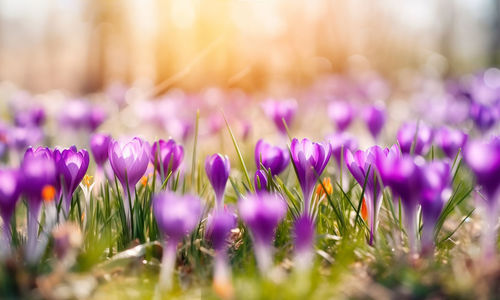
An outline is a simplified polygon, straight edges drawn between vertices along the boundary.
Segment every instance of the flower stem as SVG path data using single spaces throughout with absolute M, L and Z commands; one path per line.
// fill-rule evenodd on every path
M 175 240 L 171 240 L 167 242 L 166 241 L 163 250 L 163 256 L 162 260 L 161 267 L 157 289 L 157 292 L 163 292 L 167 291 L 171 289 L 173 285 L 173 272 L 175 267 L 176 255 L 177 242 Z
M 26 256 L 28 263 L 32 264 L 36 262 L 37 258 L 38 231 L 39 225 L 40 203 L 41 202 L 34 199 L 31 200 L 33 201 L 29 201 L 28 213 L 27 228 L 27 235 Z
M 272 265 L 272 255 L 270 247 L 261 243 L 256 243 L 255 246 L 255 253 L 258 267 L 262 275 L 267 275 Z

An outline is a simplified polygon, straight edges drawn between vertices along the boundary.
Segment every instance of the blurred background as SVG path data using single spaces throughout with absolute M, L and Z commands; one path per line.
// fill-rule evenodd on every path
M 433 76 L 444 76 L 462 74 L 498 64 L 500 43 L 500 0 L 388 0 L 372 1 L 348 0 L 142 0 L 0 0 L 0 82 L 8 82 L 34 93 L 62 89 L 75 96 L 101 91 L 118 82 L 128 86 L 137 85 L 151 89 L 153 94 L 161 94 L 174 87 L 190 91 L 196 91 L 207 86 L 240 89 L 244 91 L 271 91 L 277 93 L 290 87 L 307 86 L 324 74 L 374 70 L 392 82 L 414 71 Z

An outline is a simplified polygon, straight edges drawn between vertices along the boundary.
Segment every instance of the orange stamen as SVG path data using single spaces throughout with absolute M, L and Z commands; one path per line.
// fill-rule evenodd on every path
M 362 201 L 361 214 L 362 218 L 366 221 L 364 222 L 368 222 L 368 212 L 365 198 L 363 197 Z
M 86 187 L 87 185 L 87 188 L 90 188 L 91 185 L 93 180 L 92 181 L 93 177 L 94 176 L 91 176 L 87 174 L 86 174 L 83 179 L 83 182 Z
M 42 192 L 42 200 L 48 203 L 53 201 L 55 197 L 56 193 L 56 192 L 55 188 L 51 185 L 47 185 L 43 187 Z
M 141 184 L 145 187 L 147 185 L 149 177 L 145 175 L 143 176 L 142 176 L 141 180 Z
M 316 190 L 316 195 L 317 193 L 318 197 L 322 197 L 325 193 L 325 188 L 326 190 L 326 192 L 329 196 L 333 191 L 333 187 L 331 183 L 331 181 L 329 177 L 327 177 L 323 179 L 322 184 L 324 185 L 319 184 L 318 183 Z M 323 187 L 324 186 L 324 189 Z

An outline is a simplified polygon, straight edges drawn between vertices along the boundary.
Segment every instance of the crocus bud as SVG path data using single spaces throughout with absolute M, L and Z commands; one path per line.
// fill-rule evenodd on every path
M 172 275 L 175 263 L 177 243 L 178 243 L 195 228 L 199 221 L 201 213 L 201 207 L 200 200 L 197 196 L 187 195 L 180 195 L 170 192 L 163 192 L 153 197 L 153 212 L 159 229 L 162 233 L 166 241 L 163 250 L 163 255 L 158 287 L 158 291 L 162 291 L 170 289 L 172 285 Z
M 283 135 L 287 135 L 285 124 L 284 126 L 283 120 L 285 121 L 288 127 L 290 127 L 296 113 L 298 106 L 297 102 L 293 98 L 288 100 L 281 101 L 269 100 L 263 102 L 261 106 L 265 114 L 272 120 L 279 131 Z
M 378 146 L 374 146 L 365 151 L 359 150 L 353 154 L 349 149 L 345 153 L 345 161 L 348 168 L 351 173 L 360 186 L 365 188 L 364 196 L 366 200 L 366 205 L 367 207 L 370 230 L 370 237 L 369 244 L 372 245 L 374 240 L 377 226 L 377 221 L 376 217 L 378 216 L 382 202 L 382 187 L 380 183 L 381 181 L 375 176 L 377 176 L 375 163 L 377 155 L 387 155 L 388 149 L 384 150 Z
M 288 165 L 290 160 L 289 155 L 288 149 L 284 149 L 277 146 L 273 146 L 261 139 L 257 143 L 255 147 L 255 160 L 257 169 L 261 169 L 261 163 L 265 168 L 265 169 L 270 171 L 273 176 L 281 173 Z
M 129 186 L 131 193 L 135 190 L 135 186 L 144 174 L 147 168 L 149 161 L 149 148 L 147 142 L 135 136 L 131 141 L 125 143 L 116 141 L 112 141 L 109 148 L 109 156 L 110 164 L 115 174 L 121 183 L 125 191 Z
M 291 141 L 291 147 L 290 147 L 292 159 L 294 163 L 298 179 L 302 190 L 304 201 L 303 212 L 307 214 L 310 208 L 310 203 L 316 182 L 321 175 L 329 160 L 332 152 L 330 144 L 324 143 L 320 143 L 312 142 L 306 138 L 301 141 L 295 138 Z
M 230 169 L 230 165 L 229 158 L 220 154 L 214 154 L 207 157 L 205 163 L 205 170 L 208 178 L 214 190 L 216 199 L 215 204 L 216 209 L 221 209 L 223 205 L 223 200 L 225 188 L 227 181 L 229 177 Z
M 58 181 L 60 183 L 64 199 L 64 205 L 63 207 L 66 217 L 69 213 L 69 211 L 73 194 L 85 175 L 89 165 L 89 155 L 87 151 L 83 149 L 78 151 L 76 147 L 73 146 L 68 149 L 62 150 L 54 149 L 53 155 L 56 166 Z
M 105 110 L 104 110 L 100 107 L 95 106 L 91 108 L 89 116 L 87 125 L 89 130 L 93 132 L 106 120 L 107 116 L 107 114 Z
M 238 205 L 239 212 L 242 219 L 251 230 L 254 243 L 254 250 L 259 268 L 262 274 L 266 274 L 272 263 L 272 242 L 275 235 L 275 230 L 281 220 L 285 217 L 287 210 L 287 204 L 281 195 L 272 193 L 259 193 L 250 195 L 239 200 Z
M 151 148 L 151 155 L 150 160 L 154 165 L 156 170 L 161 177 L 163 182 L 170 172 L 175 173 L 182 162 L 184 151 L 182 146 L 177 144 L 172 138 L 166 141 L 160 139 L 153 144 Z M 158 146 L 160 150 L 158 151 Z
M 263 170 L 260 169 L 255 172 L 254 179 L 255 190 L 258 192 L 263 191 L 267 191 L 268 184 L 268 180 L 267 173 Z
M 10 252 L 11 236 L 11 229 L 10 222 L 15 209 L 16 203 L 18 202 L 21 191 L 21 177 L 19 171 L 15 169 L 0 169 L 0 215 L 3 221 L 2 236 L 0 248 L 0 259 Z
M 348 102 L 344 101 L 336 101 L 330 103 L 328 107 L 328 115 L 335 124 L 339 132 L 340 131 L 344 131 L 351 123 L 353 119 L 354 112 L 352 106 Z
M 294 224 L 295 255 L 295 262 L 297 270 L 306 270 L 310 268 L 314 255 L 314 251 L 315 225 L 313 219 L 307 215 L 303 215 L 298 217 Z
M 465 144 L 467 140 L 468 135 L 461 131 L 457 129 L 453 129 L 448 127 L 443 127 L 436 131 L 434 138 L 435 143 L 441 148 L 447 157 L 452 159 L 456 156 L 458 152 Z
M 109 148 L 109 161 L 115 175 L 118 178 L 122 185 L 124 193 L 123 200 L 128 198 L 130 201 L 135 194 L 135 187 L 137 183 L 142 177 L 146 171 L 149 161 L 149 146 L 146 142 L 136 136 L 131 141 L 124 143 L 116 141 L 112 141 Z M 127 201 L 124 206 L 126 216 L 129 227 L 131 224 L 130 208 L 132 205 Z
M 433 134 L 432 129 L 422 122 L 418 123 L 418 124 L 414 122 L 410 123 L 404 123 L 400 128 L 397 134 L 397 139 L 401 149 L 402 153 L 409 154 L 414 147 L 413 152 L 416 155 L 426 155 L 429 150 L 432 140 Z
M 384 107 L 378 106 L 369 106 L 363 110 L 362 116 L 365 123 L 367 127 L 374 139 L 377 139 L 386 122 L 386 112 Z
M 90 149 L 97 165 L 101 168 L 103 167 L 104 163 L 108 160 L 109 146 L 111 141 L 111 137 L 109 136 L 110 135 L 97 133 L 98 134 L 93 134 L 90 141 Z

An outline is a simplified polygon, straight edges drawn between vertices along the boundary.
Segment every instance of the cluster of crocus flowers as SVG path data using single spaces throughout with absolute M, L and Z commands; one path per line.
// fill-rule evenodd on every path
M 169 174 L 176 172 L 182 162 L 184 155 L 184 150 L 182 146 L 177 144 L 172 138 L 167 141 L 161 139 L 155 142 L 154 142 L 151 148 L 151 161 L 154 165 L 155 169 L 158 173 L 163 182 Z
M 205 163 L 205 170 L 208 178 L 214 190 L 215 194 L 215 209 L 220 210 L 223 208 L 224 194 L 227 181 L 229 177 L 230 169 L 230 165 L 229 158 L 226 156 L 218 153 L 207 157 Z
M 287 204 L 280 194 L 272 193 L 259 193 L 255 194 L 250 194 L 239 200 L 238 205 L 239 214 L 241 218 L 250 229 L 253 238 L 255 255 L 259 269 L 262 274 L 267 274 L 272 265 L 272 243 L 275 235 L 275 231 L 280 221 L 286 216 L 287 208 Z
M 279 101 L 275 100 L 268 100 L 262 103 L 262 108 L 264 112 L 274 123 L 280 133 L 284 136 L 286 136 L 287 132 L 286 126 L 290 126 L 295 116 L 298 106 L 297 101 L 293 99 Z
M 153 197 L 153 212 L 159 229 L 162 233 L 165 239 L 163 250 L 162 262 L 158 286 L 158 292 L 169 290 L 172 286 L 172 276 L 175 265 L 177 244 L 187 235 L 194 230 L 199 221 L 201 214 L 201 205 L 200 200 L 197 196 L 189 195 L 178 195 L 172 192 L 162 192 Z
M 485 199 L 478 203 L 483 209 L 483 215 L 484 225 L 483 223 L 482 246 L 485 258 L 492 257 L 496 252 L 497 228 L 496 227 L 500 210 L 499 200 L 500 174 L 500 139 L 497 137 L 490 140 L 476 140 L 468 142 L 464 150 L 464 159 L 467 165 L 473 172 L 476 178 L 476 181 L 480 188 L 479 190 L 482 196 L 480 199 Z
M 123 199 L 125 199 L 124 208 L 128 226 L 131 227 L 131 220 L 132 200 L 135 195 L 135 187 L 146 171 L 149 161 L 149 145 L 140 138 L 136 137 L 127 142 L 112 141 L 109 147 L 109 160 L 115 175 L 121 183 L 123 190 Z
M 434 241 L 434 229 L 443 207 L 450 197 L 451 174 L 450 163 L 446 160 L 436 160 L 431 162 L 427 162 L 420 156 L 411 156 L 407 154 L 401 154 L 397 151 L 392 150 L 383 155 L 377 155 L 376 162 L 377 169 L 385 186 L 390 187 L 394 200 L 400 198 L 403 207 L 406 227 L 410 251 L 415 254 L 419 248 L 418 242 L 419 230 L 417 230 L 417 214 L 419 205 L 422 209 L 422 218 L 424 222 L 421 239 L 422 243 L 422 251 L 427 252 L 433 249 Z

